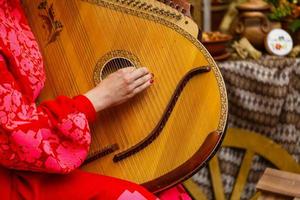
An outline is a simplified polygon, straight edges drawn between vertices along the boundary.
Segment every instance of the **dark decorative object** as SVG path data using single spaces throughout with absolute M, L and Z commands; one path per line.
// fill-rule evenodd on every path
M 48 33 L 47 40 L 47 44 L 49 44 L 55 41 L 59 35 L 62 30 L 63 26 L 61 22 L 60 21 L 55 19 L 55 15 L 53 7 L 53 3 L 52 3 L 49 5 L 47 1 L 48 0 L 44 0 L 39 4 L 38 9 L 40 10 L 40 14 L 39 15 L 42 19 L 44 23 L 43 26 L 43 27 Z
M 270 10 L 270 6 L 262 0 L 250 0 L 237 6 L 238 12 L 239 10 L 238 22 L 235 28 L 235 32 L 241 36 L 246 37 L 255 48 L 260 49 L 264 49 L 264 40 L 267 34 L 272 28 L 272 26 L 268 18 L 268 17 L 264 14 Z
M 211 21 L 212 19 L 211 28 L 212 31 L 216 31 L 220 30 L 220 26 L 227 11 L 228 10 L 230 1 L 228 0 L 212 0 L 211 5 Z

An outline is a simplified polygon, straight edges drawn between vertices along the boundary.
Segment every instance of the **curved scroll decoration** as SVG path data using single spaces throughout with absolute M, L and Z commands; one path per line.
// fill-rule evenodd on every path
M 205 67 L 197 67 L 191 70 L 187 73 L 185 75 L 181 80 L 177 86 L 160 120 L 156 126 L 147 137 L 135 145 L 124 151 L 119 153 L 114 156 L 113 161 L 116 162 L 120 161 L 138 152 L 146 147 L 154 141 L 159 135 L 163 129 L 171 114 L 182 91 L 189 80 L 196 75 L 208 72 L 212 69 L 208 66 L 203 66 Z M 108 154 L 109 153 L 103 153 L 103 151 L 100 151 L 95 153 L 86 160 L 85 163 L 86 164 Z M 114 151 L 109 151 L 110 154 Z
M 177 86 L 160 120 L 152 132 L 145 138 L 137 144 L 122 152 L 115 155 L 113 159 L 114 163 L 122 160 L 138 152 L 146 147 L 156 139 L 159 135 L 163 129 L 169 117 L 173 110 L 180 95 L 183 90 L 183 89 L 189 80 L 196 75 L 208 72 L 212 69 L 208 66 L 203 66 L 205 67 L 197 67 L 189 71 L 181 80 Z

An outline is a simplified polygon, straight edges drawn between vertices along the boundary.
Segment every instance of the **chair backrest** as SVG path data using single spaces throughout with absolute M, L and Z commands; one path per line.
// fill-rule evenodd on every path
M 245 150 L 245 154 L 242 161 L 237 178 L 236 179 L 232 194 L 230 199 L 233 200 L 240 199 L 242 193 L 247 180 L 248 174 L 250 170 L 252 162 L 253 156 L 257 155 L 261 156 L 275 165 L 278 169 L 297 173 L 300 173 L 300 166 L 290 154 L 284 149 L 273 141 L 262 135 L 258 133 L 241 129 L 233 128 L 228 128 L 222 147 L 230 147 L 237 148 Z M 213 191 L 215 199 L 220 200 L 225 200 L 225 196 L 223 188 L 219 163 L 217 156 L 214 156 L 209 163 L 209 169 L 211 176 Z M 203 200 L 207 199 L 201 191 L 200 187 L 195 183 L 194 183 L 192 179 L 189 179 L 183 183 L 185 187 L 196 200 Z M 260 193 L 256 193 L 251 199 L 257 199 Z

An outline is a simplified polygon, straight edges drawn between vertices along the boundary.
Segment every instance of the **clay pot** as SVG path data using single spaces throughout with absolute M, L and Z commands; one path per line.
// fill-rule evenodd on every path
M 242 37 L 246 37 L 254 47 L 261 50 L 264 49 L 264 40 L 268 32 L 272 29 L 270 21 L 264 13 L 268 12 L 270 8 L 270 6 L 264 2 L 260 0 L 250 0 L 250 1 L 240 4 L 237 8 L 239 12 L 238 21 L 235 28 L 235 32 Z

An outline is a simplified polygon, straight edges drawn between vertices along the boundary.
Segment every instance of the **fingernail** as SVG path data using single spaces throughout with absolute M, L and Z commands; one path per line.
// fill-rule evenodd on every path
M 151 78 L 150 83 L 153 84 L 154 80 L 152 79 Z

